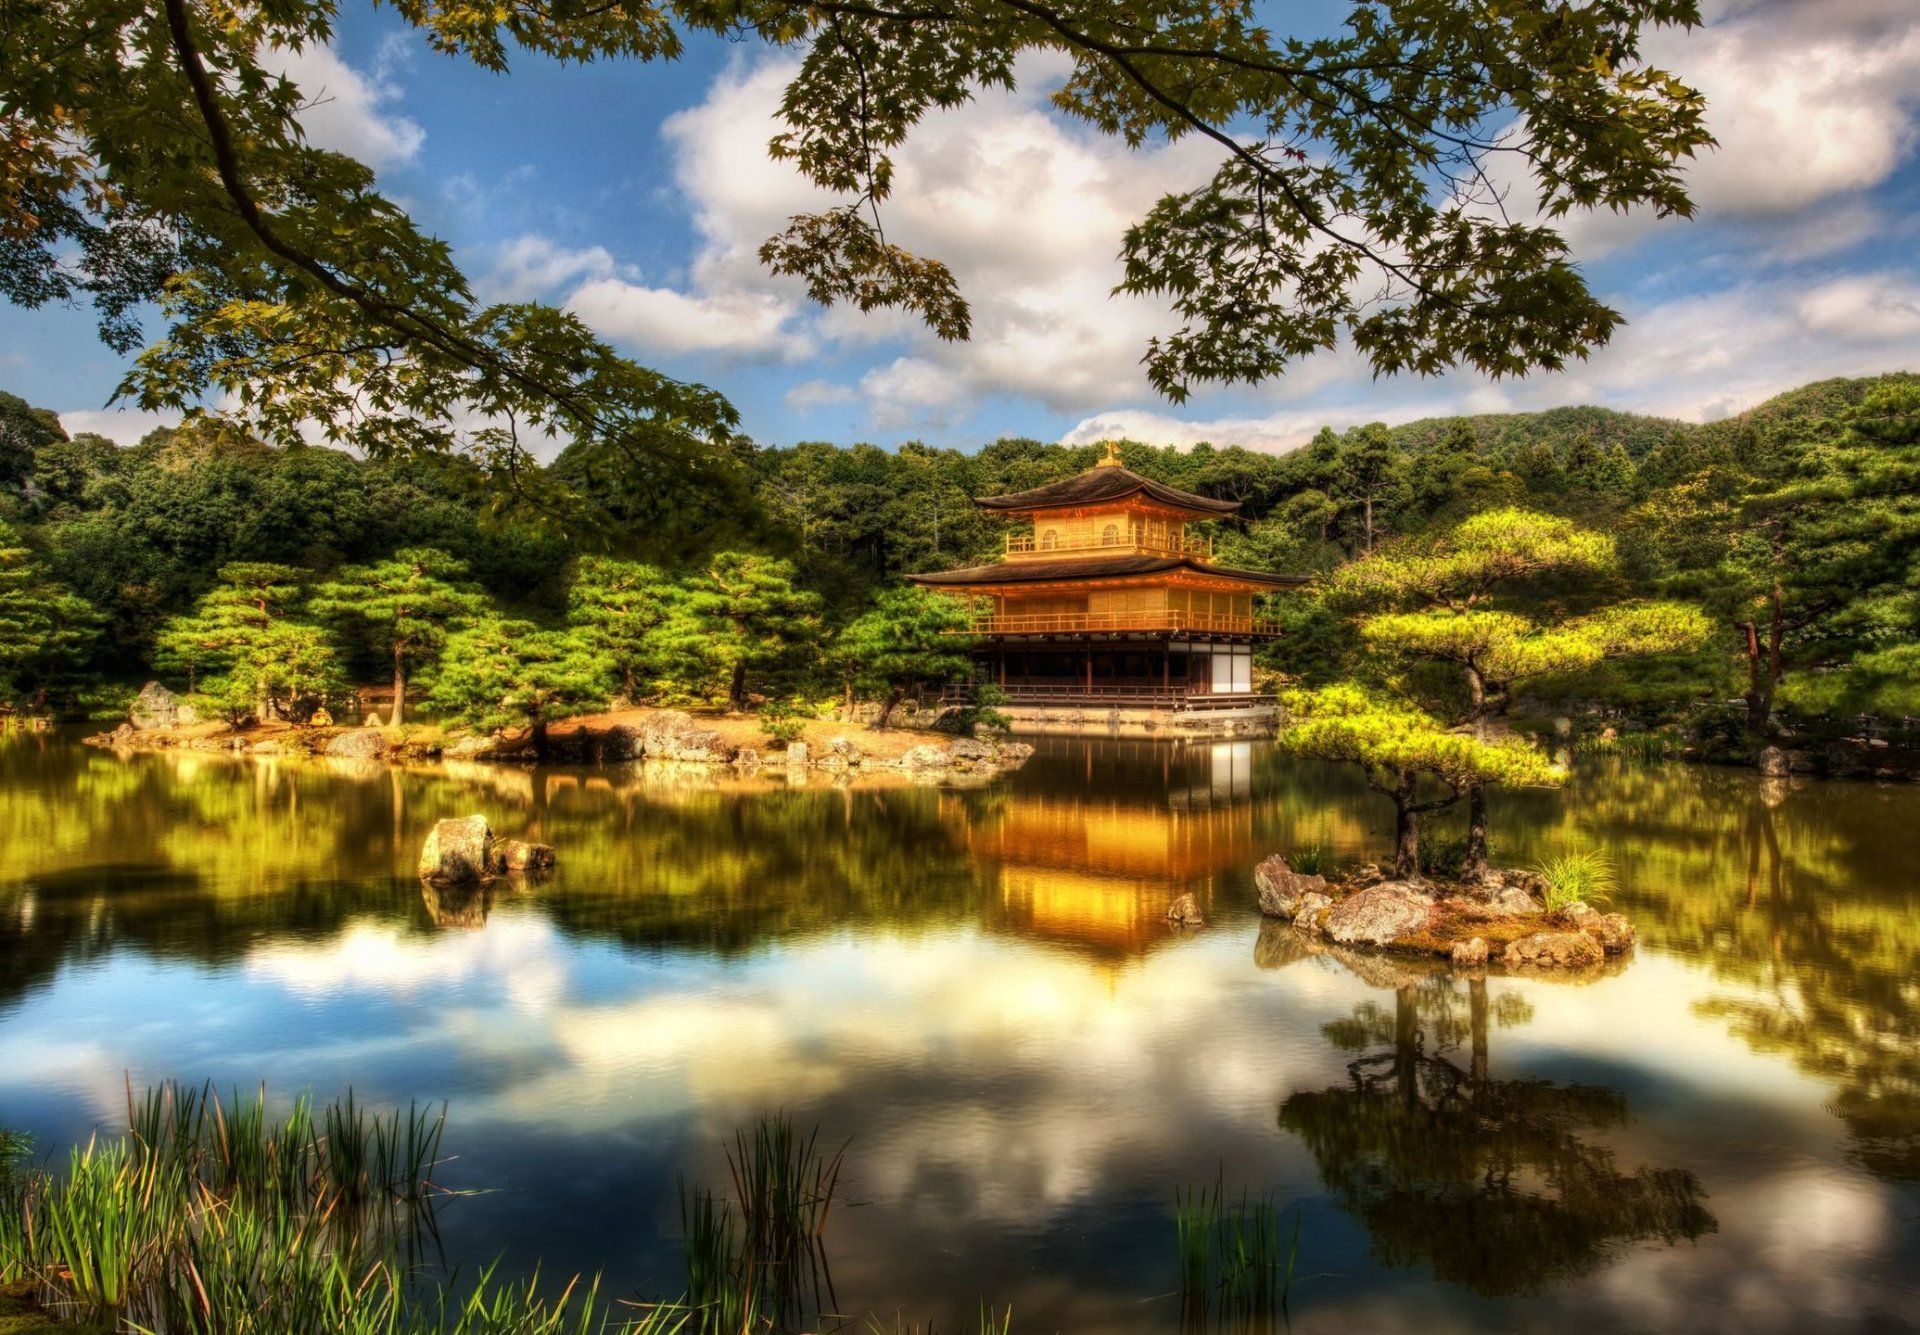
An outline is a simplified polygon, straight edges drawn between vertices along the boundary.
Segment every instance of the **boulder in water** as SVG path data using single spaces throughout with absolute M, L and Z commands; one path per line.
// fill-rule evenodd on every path
M 1325 932 L 1337 944 L 1381 946 L 1390 945 L 1399 938 L 1425 929 L 1429 923 L 1434 900 L 1410 883 L 1401 881 L 1388 881 L 1359 891 L 1338 903 L 1326 917 Z
M 1204 918 L 1194 895 L 1190 893 L 1182 893 L 1168 908 L 1166 916 L 1169 923 L 1182 926 L 1197 926 L 1204 924 Z
M 497 872 L 522 873 L 546 871 L 554 868 L 556 857 L 555 850 L 551 845 L 519 840 L 502 840 L 494 843 L 490 855 L 490 869 Z
M 1542 932 L 1511 942 L 1506 948 L 1503 959 L 1507 964 L 1538 968 L 1582 968 L 1601 964 L 1604 958 L 1601 945 L 1584 932 Z
M 494 838 L 485 816 L 474 815 L 464 818 L 449 818 L 438 821 L 427 837 L 420 856 L 418 871 L 422 879 L 451 884 L 477 882 L 487 877 L 494 867 Z
M 1294 872 L 1283 855 L 1275 854 L 1256 865 L 1254 874 L 1260 912 L 1264 915 L 1285 921 L 1294 918 L 1302 898 L 1311 893 L 1325 894 L 1327 884 L 1324 877 Z

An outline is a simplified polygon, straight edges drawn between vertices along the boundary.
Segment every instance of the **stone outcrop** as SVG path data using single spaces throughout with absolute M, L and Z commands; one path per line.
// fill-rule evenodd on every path
M 175 694 L 157 681 L 148 681 L 134 699 L 129 711 L 129 721 L 135 730 L 146 731 L 189 725 L 199 722 L 198 714 L 192 706 L 181 702 Z
M 1263 915 L 1287 921 L 1294 918 L 1304 897 L 1310 894 L 1325 894 L 1327 887 L 1325 877 L 1294 872 L 1283 855 L 1275 854 L 1265 859 L 1256 866 L 1254 874 L 1259 910 Z
M 385 757 L 389 749 L 389 743 L 383 732 L 372 728 L 363 728 L 340 733 L 327 742 L 325 753 L 328 757 L 350 759 L 379 759 Z
M 1325 916 L 1337 901 L 1329 894 L 1310 891 L 1302 896 L 1295 906 L 1293 925 L 1296 930 L 1313 934 L 1319 933 L 1323 927 Z
M 1590 967 L 1604 963 L 1604 954 L 1599 943 L 1584 931 L 1561 931 L 1557 932 L 1542 932 L 1511 942 L 1506 948 L 1503 958 L 1505 963 L 1524 967 L 1561 969 Z
M 418 869 L 421 878 L 441 883 L 458 884 L 482 881 L 494 868 L 494 838 L 485 816 L 474 815 L 463 818 L 449 818 L 438 821 L 428 835 L 421 852 Z
M 644 759 L 704 763 L 729 763 L 734 751 L 717 730 L 698 727 L 689 714 L 674 710 L 662 710 L 647 716 L 636 730 Z
M 1599 915 L 1582 925 L 1582 930 L 1599 944 L 1605 953 L 1611 955 L 1623 953 L 1634 944 L 1635 934 L 1632 925 L 1624 915 L 1617 913 Z
M 1772 778 L 1785 778 L 1791 771 L 1791 764 L 1787 754 L 1781 747 L 1770 745 L 1761 749 L 1756 759 L 1757 768 L 1762 776 Z
M 1198 926 L 1204 924 L 1204 918 L 1194 894 L 1182 893 L 1169 907 L 1166 914 L 1167 922 L 1179 926 Z
M 1409 882 L 1388 881 L 1359 891 L 1336 904 L 1324 919 L 1324 931 L 1330 940 L 1343 945 L 1389 946 L 1400 938 L 1426 929 L 1435 903 L 1430 896 Z

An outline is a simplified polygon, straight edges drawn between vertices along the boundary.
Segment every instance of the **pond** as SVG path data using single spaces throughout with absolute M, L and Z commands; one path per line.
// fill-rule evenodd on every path
M 1588 765 L 1564 792 L 1508 796 L 1494 808 L 1497 858 L 1512 864 L 1599 844 L 1611 851 L 1641 944 L 1623 965 L 1582 984 L 1496 976 L 1475 985 L 1377 960 L 1312 953 L 1252 912 L 1251 866 L 1266 853 L 1322 841 L 1345 863 L 1386 850 L 1390 810 L 1344 774 L 1283 758 L 1268 744 L 1045 741 L 1026 770 L 976 789 L 722 781 L 644 770 L 370 769 L 186 753 L 114 758 L 55 734 L 0 742 L 0 1124 L 34 1130 L 45 1149 L 124 1125 L 126 1089 L 169 1079 L 450 1106 L 443 1185 L 488 1190 L 447 1202 L 437 1222 L 449 1258 L 602 1273 L 609 1293 L 663 1297 L 680 1291 L 678 1181 L 723 1185 L 732 1132 L 777 1109 L 847 1154 L 825 1244 L 838 1310 L 967 1330 L 982 1303 L 1011 1308 L 1016 1332 L 1178 1330 L 1174 1192 L 1207 1182 L 1272 1198 L 1298 1235 L 1290 1329 L 1890 1330 L 1920 1319 L 1920 788 L 1779 781 L 1710 768 Z M 411 864 L 434 819 L 480 811 L 504 834 L 555 843 L 561 862 L 551 881 L 465 896 L 424 892 Z M 1209 925 L 1179 933 L 1162 916 L 1179 892 L 1196 894 Z

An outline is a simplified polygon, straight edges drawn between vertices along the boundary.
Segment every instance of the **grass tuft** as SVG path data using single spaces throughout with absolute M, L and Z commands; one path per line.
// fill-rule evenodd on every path
M 1532 868 L 1544 881 L 1542 897 L 1547 911 L 1551 913 L 1561 912 L 1578 902 L 1597 904 L 1608 902 L 1618 883 L 1611 857 L 1602 847 L 1545 860 Z

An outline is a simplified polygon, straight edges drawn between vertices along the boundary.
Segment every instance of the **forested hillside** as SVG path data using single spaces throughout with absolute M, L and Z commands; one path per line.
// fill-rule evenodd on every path
M 739 451 L 734 467 L 676 491 L 647 490 L 564 453 L 534 485 L 516 489 L 469 460 L 443 457 L 366 462 L 329 448 L 269 448 L 215 424 L 155 432 L 133 448 L 63 432 L 54 416 L 7 394 L 0 406 L 0 681 L 14 706 L 69 711 L 90 700 L 116 701 L 148 674 L 181 675 L 167 640 L 240 562 L 281 568 L 270 584 L 305 589 L 405 550 L 444 552 L 474 593 L 498 613 L 557 628 L 566 618 L 573 561 L 594 554 L 646 562 L 665 579 L 704 579 L 718 552 L 784 558 L 810 630 L 768 667 L 767 682 L 816 697 L 838 693 L 832 640 L 904 573 L 995 559 L 1004 526 L 971 506 L 971 497 L 1025 488 L 1090 467 L 1102 451 L 1006 438 L 975 451 L 814 443 Z M 1746 696 L 1758 728 L 1786 705 L 1804 714 L 1920 713 L 1920 375 L 1818 382 L 1706 426 L 1583 407 L 1326 431 L 1284 456 L 1206 444 L 1187 451 L 1123 444 L 1129 467 L 1188 490 L 1243 501 L 1242 518 L 1215 526 L 1222 560 L 1312 574 L 1498 506 L 1544 511 L 1611 534 L 1621 554 L 1615 587 L 1534 587 L 1531 611 L 1572 616 L 1599 596 L 1662 596 L 1697 604 L 1717 636 L 1693 657 L 1565 682 L 1567 692 L 1666 716 L 1697 702 Z M 1288 594 L 1273 601 L 1295 632 L 1272 650 L 1272 665 L 1312 681 L 1351 672 L 1355 652 L 1336 610 L 1319 598 Z M 385 680 L 387 653 L 376 636 L 339 638 L 340 679 Z

